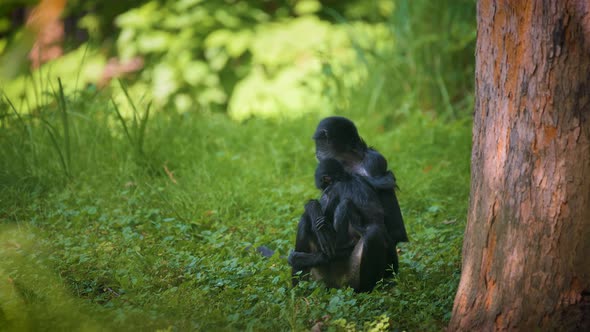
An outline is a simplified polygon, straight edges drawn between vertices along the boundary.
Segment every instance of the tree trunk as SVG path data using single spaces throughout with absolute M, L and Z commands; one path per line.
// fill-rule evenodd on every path
M 590 0 L 522 0 L 479 0 L 477 9 L 478 33 L 476 56 L 476 97 L 474 118 L 470 207 L 464 242 L 461 280 L 455 300 L 449 331 L 535 330 L 590 331 L 590 121 Z

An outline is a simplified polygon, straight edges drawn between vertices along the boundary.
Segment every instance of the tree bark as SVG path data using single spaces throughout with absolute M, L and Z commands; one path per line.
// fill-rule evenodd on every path
M 478 31 L 476 55 L 476 95 L 474 119 L 470 205 L 463 249 L 462 274 L 448 331 L 537 330 L 590 331 L 590 121 L 590 0 L 479 0 L 477 9 Z

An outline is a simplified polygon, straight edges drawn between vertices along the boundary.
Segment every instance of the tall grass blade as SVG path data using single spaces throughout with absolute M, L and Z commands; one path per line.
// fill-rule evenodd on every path
M 378 101 L 383 91 L 383 88 L 385 83 L 385 79 L 383 76 L 379 76 L 377 79 L 376 87 L 372 90 L 367 108 L 367 112 L 370 114 L 374 112 Z
M 24 130 L 27 127 L 26 123 L 8 96 L 4 93 L 3 94 L 4 100 L 6 101 L 9 106 L 9 107 L 13 112 L 17 118 L 18 120 L 22 125 Z
M 50 138 L 54 147 L 58 154 L 60 162 L 66 178 L 70 178 L 70 173 L 63 153 L 62 150 L 59 145 L 58 140 L 55 134 L 57 132 L 55 128 L 46 120 L 42 118 L 41 119 L 41 120 L 45 125 Z
M 18 150 L 16 154 L 20 155 L 23 168 L 28 168 L 27 161 L 26 152 L 23 147 L 27 139 L 30 144 L 33 164 L 37 165 L 37 149 L 33 139 L 33 134 L 30 126 L 20 114 L 10 98 L 4 93 L 3 98 L 6 102 L 15 115 L 19 124 L 22 126 L 23 138 L 24 142 L 21 142 L 18 148 L 15 144 L 14 150 Z
M 65 98 L 64 91 L 62 83 L 61 78 L 58 78 L 58 86 L 59 88 L 57 98 L 58 96 L 58 102 L 62 117 L 61 116 L 64 133 L 64 138 L 66 159 L 67 163 L 68 173 L 69 175 L 71 168 L 71 156 L 70 133 L 70 128 L 67 109 L 67 106 Z
M 128 87 L 127 86 L 122 80 L 118 79 L 119 84 L 124 93 L 125 96 L 128 102 L 132 108 L 133 110 L 134 116 L 133 120 L 134 119 L 133 123 L 135 129 L 138 129 L 138 122 L 137 118 L 139 113 L 137 108 L 130 95 L 128 91 Z
M 456 116 L 454 108 L 452 104 L 451 103 L 450 98 L 447 87 L 443 79 L 443 75 L 441 74 L 440 67 L 440 59 L 437 59 L 436 64 L 437 69 L 436 78 L 435 78 L 447 112 L 453 119 L 456 119 Z
M 138 135 L 138 152 L 143 155 L 143 146 L 145 134 L 146 129 L 148 120 L 149 120 L 150 110 L 152 103 L 150 102 L 147 107 L 145 113 L 143 117 L 141 117 L 139 130 Z
M 86 43 L 86 44 L 82 58 L 80 62 L 79 69 L 76 74 L 76 76 L 74 88 L 75 91 L 78 91 L 78 86 L 80 75 L 82 71 L 81 69 L 83 68 L 84 64 L 85 63 L 89 48 L 90 48 L 90 43 Z M 80 94 L 76 94 L 77 97 Z
M 114 99 L 111 96 L 111 101 L 113 105 L 116 114 L 123 127 L 125 133 L 129 141 L 132 146 L 134 145 L 134 140 L 129 130 L 125 120 L 122 115 L 118 106 Z

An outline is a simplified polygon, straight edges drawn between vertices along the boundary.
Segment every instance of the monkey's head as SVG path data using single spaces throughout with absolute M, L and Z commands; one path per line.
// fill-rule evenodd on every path
M 312 138 L 315 140 L 316 150 L 316 158 L 320 161 L 324 159 L 333 158 L 341 161 L 345 161 L 353 159 L 362 159 L 367 148 L 366 145 L 359 135 L 356 127 L 352 121 L 344 117 L 336 116 L 324 118 L 320 121 Z
M 345 170 L 341 163 L 334 159 L 325 159 L 320 161 L 315 172 L 315 184 L 318 189 L 325 190 L 329 186 L 336 182 L 346 180 L 351 176 Z

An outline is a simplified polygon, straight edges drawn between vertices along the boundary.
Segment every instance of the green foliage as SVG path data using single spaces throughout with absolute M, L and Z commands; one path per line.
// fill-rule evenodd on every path
M 406 108 L 420 107 L 456 118 L 458 110 L 471 103 L 470 92 L 472 83 L 475 1 L 414 2 L 401 0 L 395 2 L 377 1 L 371 6 L 354 2 L 345 11 L 351 17 L 364 17 L 363 12 L 369 8 L 378 13 L 390 13 L 390 23 L 349 21 L 326 5 L 322 8 L 319 3 L 297 2 L 303 7 L 315 8 L 301 11 L 302 16 L 291 18 L 279 14 L 269 15 L 259 7 L 240 2 L 230 8 L 223 2 L 178 2 L 162 4 L 152 2 L 119 16 L 118 23 L 122 30 L 118 42 L 120 54 L 124 57 L 139 55 L 147 57 L 149 64 L 140 77 L 141 89 L 151 89 L 155 104 L 166 105 L 173 104 L 177 109 L 209 111 L 228 105 L 227 110 L 234 119 L 243 120 L 253 116 L 291 118 L 318 111 L 329 113 L 338 109 L 355 108 L 361 106 L 347 103 L 358 99 L 344 94 L 371 93 L 372 108 L 377 108 L 383 100 L 381 91 L 366 91 L 364 83 L 369 68 L 379 67 L 369 79 L 393 89 L 392 93 L 406 96 Z M 340 23 L 321 20 L 315 14 L 329 15 Z M 419 105 L 407 105 L 412 100 L 419 101 Z
M 472 103 L 474 49 L 476 32 L 475 27 L 475 0 L 416 1 L 399 0 L 392 21 L 395 27 L 394 34 L 401 47 L 394 49 L 396 63 L 385 63 L 403 83 L 395 87 L 403 93 L 420 102 L 417 106 L 422 109 L 431 109 L 451 117 L 457 117 L 459 110 Z
M 376 51 L 384 51 L 387 47 L 389 33 L 384 25 L 358 23 L 348 26 L 330 24 L 313 16 L 306 16 L 283 23 L 273 23 L 262 25 L 258 28 L 249 49 L 252 56 L 252 69 L 236 86 L 229 102 L 228 112 L 234 119 L 243 120 L 252 116 L 292 118 L 311 113 L 323 112 L 329 113 L 334 111 L 340 97 L 340 90 L 355 88 L 366 77 L 367 71 L 366 64 L 362 62 L 358 54 L 372 48 Z M 362 35 L 363 43 L 355 43 L 356 35 Z
M 38 69 L 26 75 L 21 75 L 8 82 L 0 81 L 0 93 L 10 99 L 19 110 L 24 113 L 28 113 L 41 110 L 54 100 L 53 96 L 55 92 L 59 90 L 57 82 L 58 78 L 63 82 L 63 87 L 65 95 L 73 95 L 87 85 L 99 81 L 102 74 L 102 69 L 106 62 L 106 57 L 97 50 L 92 48 L 88 45 L 85 45 L 57 59 L 43 65 Z
M 130 95 L 126 86 L 122 81 L 119 81 L 123 93 L 128 103 L 133 111 L 133 117 L 131 122 L 131 126 L 127 126 L 127 121 L 123 116 L 121 111 L 114 100 L 111 99 L 117 117 L 121 124 L 130 145 L 134 147 L 135 154 L 139 158 L 145 158 L 144 145 L 144 139 L 150 112 L 151 103 L 147 105 L 145 112 L 141 114 Z
M 370 112 L 377 111 L 390 103 L 389 97 L 393 95 L 400 99 L 401 113 L 417 108 L 454 118 L 461 116 L 457 113 L 472 103 L 471 97 L 475 26 L 474 22 L 475 2 L 471 0 L 430 2 L 424 1 L 351 1 L 335 3 L 330 1 L 223 1 L 144 1 L 142 5 L 129 9 L 117 17 L 118 35 L 109 34 L 116 39 L 116 56 L 125 60 L 134 57 L 143 57 L 145 66 L 128 87 L 128 93 L 138 100 L 152 100 L 155 110 L 172 108 L 182 111 L 227 111 L 233 119 L 242 120 L 255 116 L 267 118 L 292 118 L 313 113 L 365 108 Z M 94 39 L 75 50 L 32 73 L 30 77 L 21 77 L 1 87 L 23 112 L 45 105 L 47 99 L 39 95 L 39 91 L 51 90 L 44 86 L 61 78 L 68 93 L 86 84 L 100 82 L 107 57 Z M 91 3 L 71 2 L 69 11 L 92 10 L 78 22 L 96 38 L 102 38 L 98 22 L 131 5 L 103 8 Z M 115 83 L 113 87 L 114 99 L 119 103 L 126 98 Z M 132 109 L 121 106 L 123 117 L 132 116 Z M 368 106 L 357 102 L 369 100 Z M 389 93 L 382 94 L 386 86 Z
M 302 16 L 288 19 L 279 13 L 271 16 L 258 7 L 239 2 L 229 7 L 227 2 L 173 1 L 164 4 L 149 2 L 118 17 L 117 23 L 122 29 L 118 39 L 119 53 L 124 58 L 139 56 L 146 57 L 148 65 L 140 77 L 141 87 L 149 89 L 157 105 L 173 105 L 180 110 L 212 111 L 228 105 L 228 112 L 235 119 L 243 120 L 252 116 L 273 117 L 295 117 L 307 113 L 321 110 L 329 112 L 332 108 L 332 95 L 325 90 L 332 85 L 325 71 L 338 76 L 348 89 L 359 82 L 366 70 L 358 55 L 360 44 L 365 49 L 381 50 L 388 43 L 385 25 L 358 23 L 348 26 L 322 21 L 312 14 L 322 7 L 315 1 L 299 1 L 293 10 Z M 350 31 L 363 34 L 363 42 L 355 44 L 350 35 Z

